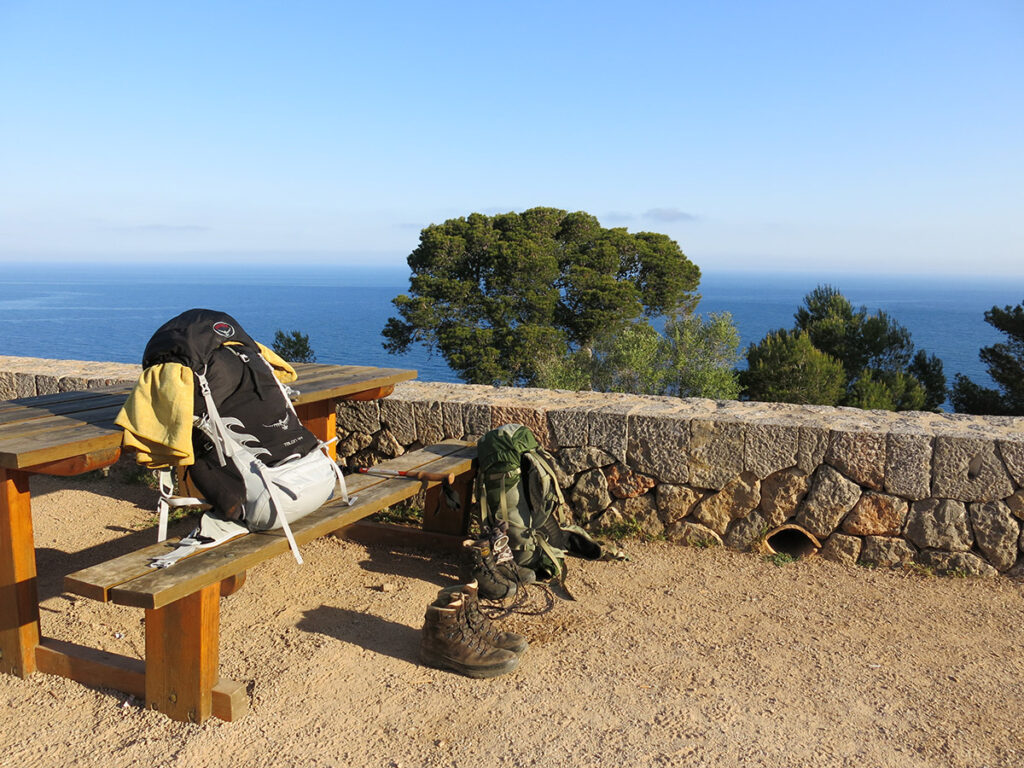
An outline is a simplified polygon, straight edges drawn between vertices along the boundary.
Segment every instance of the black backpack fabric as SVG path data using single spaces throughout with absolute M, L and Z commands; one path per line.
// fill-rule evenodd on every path
M 236 437 L 271 467 L 298 456 L 305 456 L 319 447 L 319 440 L 298 421 L 270 367 L 262 358 L 257 344 L 233 317 L 223 312 L 199 308 L 186 311 L 161 326 L 147 344 L 143 357 L 143 368 L 162 363 L 179 363 L 204 376 L 217 411 Z M 232 462 L 222 462 L 212 441 L 197 427 L 191 431 L 195 463 L 187 468 L 186 475 L 218 515 L 226 519 L 243 522 L 246 487 L 243 478 Z M 206 400 L 198 376 L 195 381 L 194 404 L 195 416 L 202 420 L 207 414 Z

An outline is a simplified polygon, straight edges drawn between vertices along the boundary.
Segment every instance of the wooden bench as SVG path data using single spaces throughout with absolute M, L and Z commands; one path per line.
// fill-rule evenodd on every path
M 167 551 L 168 542 L 151 546 L 65 576 L 65 590 L 85 597 L 145 609 L 145 660 L 139 660 L 46 639 L 42 640 L 36 654 L 39 670 L 71 677 L 87 684 L 113 688 L 144 698 L 145 706 L 162 712 L 176 720 L 202 722 L 212 715 L 225 720 L 239 719 L 249 708 L 244 684 L 219 678 L 219 599 L 240 589 L 248 569 L 290 549 L 281 530 L 248 534 L 187 558 L 166 569 L 150 569 L 148 559 Z M 460 542 L 468 528 L 469 504 L 476 452 L 475 445 L 459 441 L 448 441 L 406 454 L 378 466 L 391 469 L 416 470 L 456 475 L 455 487 L 461 503 L 454 509 L 443 503 L 440 482 L 358 474 L 346 477 L 349 494 L 358 497 L 352 507 L 334 500 L 290 526 L 299 546 L 321 536 L 335 533 L 387 507 L 416 496 L 426 486 L 423 532 L 435 542 L 440 538 Z M 405 543 L 415 543 L 417 528 L 404 527 L 401 534 Z

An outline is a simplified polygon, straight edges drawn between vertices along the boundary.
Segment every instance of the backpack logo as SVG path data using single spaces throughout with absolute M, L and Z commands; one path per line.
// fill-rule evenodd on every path
M 232 325 L 226 322 L 221 321 L 216 323 L 212 327 L 214 332 L 223 337 L 230 338 L 235 335 L 235 330 Z

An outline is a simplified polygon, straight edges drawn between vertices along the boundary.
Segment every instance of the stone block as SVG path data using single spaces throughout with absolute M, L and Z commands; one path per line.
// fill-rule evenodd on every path
M 983 553 L 987 562 L 1000 571 L 1006 571 L 1015 564 L 1017 558 L 1020 527 L 1007 505 L 1001 501 L 972 503 L 968 505 L 968 513 L 977 546 Z
M 373 435 L 381 429 L 380 411 L 378 401 L 361 402 L 357 401 L 339 401 L 336 408 L 336 415 L 338 428 L 346 432 L 360 432 Z
M 723 540 L 719 535 L 710 529 L 700 524 L 687 521 L 677 521 L 666 526 L 665 533 L 667 540 L 687 546 L 692 546 L 705 548 L 711 546 L 723 546 Z
M 14 383 L 15 397 L 33 397 L 37 395 L 36 386 L 36 374 L 20 372 L 14 372 Z
M 812 475 L 823 461 L 829 445 L 830 435 L 830 430 L 822 426 L 800 426 L 799 445 L 797 455 L 797 467 L 808 475 Z
M 694 487 L 717 490 L 722 489 L 744 471 L 746 426 L 740 422 L 698 419 L 691 422 L 689 441 L 687 447 L 687 460 L 689 467 L 688 484 Z
M 747 427 L 744 451 L 744 468 L 762 480 L 775 473 L 796 465 L 800 442 L 800 430 L 798 426 L 764 423 L 752 423 Z
M 761 501 L 759 507 L 771 528 L 779 526 L 796 513 L 800 503 L 806 495 L 810 484 L 810 476 L 795 467 L 774 474 L 761 481 Z
M 861 431 L 837 431 L 832 433 L 828 450 L 825 456 L 825 461 L 851 480 L 864 487 L 879 491 L 883 490 L 884 484 L 886 453 L 886 437 L 884 433 Z
M 855 505 L 862 493 L 861 488 L 830 465 L 822 464 L 813 475 L 808 493 L 802 502 L 795 518 L 795 523 L 803 527 L 820 540 L 826 539 L 838 526 L 840 522 Z
M 397 441 L 406 446 L 410 445 L 417 441 L 416 427 L 415 404 L 407 401 L 385 398 L 379 402 L 381 425 L 392 433 Z
M 725 534 L 732 521 L 744 517 L 757 507 L 760 501 L 760 481 L 751 473 L 743 473 L 719 491 L 707 496 L 694 508 L 693 515 L 695 520 L 720 534 Z
M 633 471 L 621 464 L 615 464 L 603 470 L 607 480 L 609 491 L 613 497 L 621 499 L 636 497 L 645 494 L 655 486 L 655 481 L 650 477 Z
M 35 390 L 38 395 L 56 394 L 60 392 L 60 378 L 55 375 L 36 375 L 35 380 Z
M 559 447 L 574 446 L 585 446 L 589 445 L 590 410 L 593 405 L 592 403 L 587 406 L 558 408 L 550 410 L 547 414 L 549 430 L 553 443 Z
M 1015 490 L 1008 471 L 996 451 L 994 442 L 985 439 L 954 436 L 938 436 L 935 441 L 932 490 L 932 497 L 954 499 L 965 502 L 992 501 L 1007 497 Z
M 415 417 L 415 429 L 418 443 L 425 446 L 438 443 L 444 439 L 442 403 L 435 401 L 425 401 L 417 404 L 414 409 Z
M 597 407 L 589 413 L 588 434 L 588 444 L 592 447 L 601 449 L 620 461 L 626 461 L 629 448 L 629 427 L 628 414 L 634 409 L 634 405 L 623 402 Z
M 1024 520 L 1024 489 L 1019 489 L 1003 500 L 1012 514 L 1020 520 Z
M 613 502 L 609 493 L 605 476 L 600 470 L 594 469 L 581 474 L 571 492 L 568 500 L 572 507 L 574 515 L 577 520 L 587 521 L 600 515 Z
M 904 533 L 905 537 L 922 549 L 940 549 L 948 551 L 968 551 L 975 543 L 966 508 L 962 502 L 948 499 L 927 499 L 912 503 L 908 513 Z
M 896 536 L 901 533 L 908 508 L 907 500 L 894 496 L 868 491 L 863 493 L 851 511 L 842 522 L 841 529 L 848 534 L 860 536 L 875 535 Z
M 463 413 L 464 421 L 464 434 L 467 438 L 471 436 L 477 438 L 487 433 L 491 429 L 492 418 L 490 406 L 486 404 L 478 403 L 466 403 Z
M 1000 455 L 1006 467 L 1017 486 L 1024 486 L 1024 436 L 1020 436 L 1020 439 L 1008 440 L 1002 440 L 997 443 Z
M 546 413 L 542 410 L 529 404 L 516 404 L 503 402 L 491 406 L 491 429 L 508 424 L 520 424 L 526 426 L 532 431 L 540 445 L 547 448 L 551 448 Z
M 574 475 L 578 473 L 607 466 L 612 464 L 616 461 L 611 455 L 597 448 L 589 447 L 569 447 L 558 450 L 556 454 L 556 459 L 562 470 L 568 475 Z
M 653 477 L 658 481 L 677 484 L 686 483 L 689 477 L 686 449 L 689 439 L 689 422 L 684 418 L 674 415 L 659 415 L 633 414 L 628 417 L 628 450 L 626 463 L 638 471 Z M 591 440 L 594 440 L 596 422 L 592 422 Z M 614 456 L 614 451 L 606 448 Z
M 941 550 L 923 550 L 917 554 L 917 562 L 936 571 L 941 574 L 952 574 L 975 577 L 992 577 L 998 575 L 998 570 L 976 555 L 969 552 L 949 552 Z
M 0 371 L 0 399 L 5 400 L 13 399 L 18 397 L 15 381 L 15 373 L 8 371 Z
M 664 524 L 669 525 L 689 516 L 703 495 L 688 486 L 661 483 L 656 486 L 656 502 L 659 516 Z
M 465 434 L 465 428 L 464 413 L 465 405 L 461 402 L 451 400 L 441 401 L 442 421 L 442 431 L 446 439 L 461 439 Z
M 745 516 L 735 521 L 731 524 L 722 540 L 725 546 L 742 551 L 747 551 L 763 540 L 766 534 L 775 527 L 770 524 L 761 510 L 755 509 Z
M 819 554 L 822 558 L 847 565 L 855 565 L 860 555 L 863 544 L 860 537 L 838 533 L 833 533 L 822 545 Z
M 641 535 L 651 538 L 658 537 L 664 533 L 664 527 L 657 513 L 655 501 L 652 494 L 645 495 L 622 499 L 618 504 L 626 521 L 635 525 Z
M 914 501 L 926 498 L 930 495 L 933 440 L 931 436 L 924 434 L 890 433 L 887 438 L 884 490 L 888 493 Z
M 878 536 L 869 536 L 864 539 L 859 562 L 884 567 L 894 567 L 907 565 L 914 562 L 916 551 L 907 541 L 901 538 Z

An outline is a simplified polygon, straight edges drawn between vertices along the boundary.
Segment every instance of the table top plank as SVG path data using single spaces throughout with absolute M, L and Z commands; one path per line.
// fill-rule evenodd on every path
M 9 408 L 0 408 L 0 426 L 5 426 L 19 422 L 28 424 L 54 416 L 58 416 L 109 407 L 115 407 L 119 409 L 125 401 L 125 395 L 108 394 L 83 400 L 57 402 L 39 406 L 24 404 Z
M 122 430 L 112 423 L 132 388 L 125 386 L 18 399 L 0 403 L 0 468 L 20 469 L 120 445 Z M 296 405 L 341 398 L 415 378 L 416 370 L 300 363 L 294 366 L 299 377 L 293 386 L 301 393 L 295 401 Z

